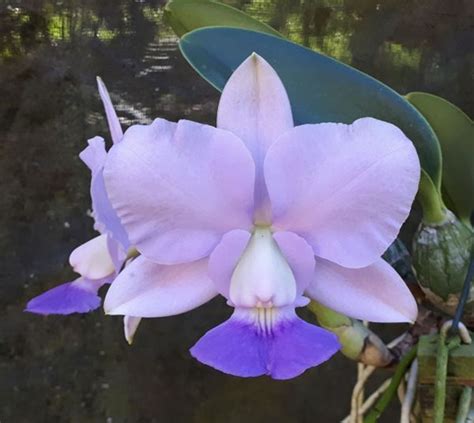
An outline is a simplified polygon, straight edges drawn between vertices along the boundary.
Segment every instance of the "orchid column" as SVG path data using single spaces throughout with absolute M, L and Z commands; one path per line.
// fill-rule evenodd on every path
M 141 255 L 122 271 L 112 285 L 105 300 L 106 313 L 143 317 L 162 317 L 189 311 L 221 293 L 235 310 L 230 319 L 203 336 L 190 351 L 198 360 L 224 372 L 241 376 L 269 375 L 277 379 L 291 378 L 326 360 L 340 348 L 334 334 L 303 321 L 295 314 L 295 308 L 306 305 L 310 298 L 352 317 L 381 322 L 414 321 L 417 311 L 416 303 L 402 280 L 380 257 L 397 235 L 401 225 L 407 217 L 418 186 L 420 167 L 414 146 L 399 129 L 390 124 L 370 118 L 361 119 L 350 125 L 327 123 L 294 127 L 289 100 L 278 75 L 265 60 L 254 54 L 237 69 L 227 83 L 220 100 L 216 128 L 184 120 L 174 123 L 157 118 L 151 125 L 136 125 L 126 131 L 121 141 L 110 150 L 103 170 L 107 195 L 130 239 Z

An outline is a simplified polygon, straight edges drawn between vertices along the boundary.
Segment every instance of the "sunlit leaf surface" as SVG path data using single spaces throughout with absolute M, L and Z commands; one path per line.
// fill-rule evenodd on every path
M 172 0 L 167 3 L 165 10 L 166 19 L 176 33 L 180 37 L 188 32 L 198 28 L 214 26 L 223 26 L 247 29 L 263 32 L 278 36 L 280 35 L 276 30 L 239 10 L 221 3 L 205 0 Z

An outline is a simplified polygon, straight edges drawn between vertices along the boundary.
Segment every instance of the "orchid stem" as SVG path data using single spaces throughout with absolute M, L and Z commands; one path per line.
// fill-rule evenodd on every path
M 461 341 L 459 337 L 453 338 L 450 342 L 446 344 L 446 331 L 441 331 L 439 336 L 437 354 L 436 365 L 435 392 L 433 410 L 433 423 L 444 423 L 446 392 L 446 385 L 447 369 L 449 354 L 450 351 L 460 345 Z
M 469 295 L 471 287 L 471 283 L 474 277 L 474 242 L 471 246 L 471 252 L 470 259 L 466 276 L 464 282 L 461 295 L 459 301 L 453 320 L 451 330 L 456 333 L 458 330 L 459 323 L 461 319 L 467 299 Z
M 395 395 L 398 387 L 405 373 L 412 362 L 416 356 L 417 351 L 417 347 L 415 344 L 400 361 L 392 378 L 389 386 L 382 396 L 377 402 L 373 408 L 364 420 L 364 423 L 376 423 L 379 418 L 383 413 Z
M 473 389 L 469 386 L 465 386 L 461 394 L 458 406 L 458 410 L 456 418 L 456 423 L 465 423 L 467 419 L 471 406 Z
M 422 169 L 419 189 L 417 194 L 417 198 L 421 205 L 423 210 L 423 221 L 428 224 L 438 225 L 445 221 L 446 217 L 446 210 L 442 198 L 431 179 L 426 172 Z

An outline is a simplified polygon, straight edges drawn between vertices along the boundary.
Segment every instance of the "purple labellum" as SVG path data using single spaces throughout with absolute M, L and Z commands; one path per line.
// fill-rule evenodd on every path
M 309 368 L 320 364 L 328 359 L 341 348 L 336 335 L 308 323 L 297 317 L 293 309 L 282 310 L 268 309 L 236 309 L 232 317 L 227 321 L 206 333 L 190 350 L 192 355 L 201 362 L 223 372 L 237 376 L 250 377 L 268 375 L 275 379 L 289 379 L 299 375 Z

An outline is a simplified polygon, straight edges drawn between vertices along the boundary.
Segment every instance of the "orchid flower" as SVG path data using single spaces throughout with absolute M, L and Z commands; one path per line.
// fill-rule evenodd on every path
M 274 69 L 260 56 L 253 54 L 236 69 L 225 86 L 218 107 L 217 128 L 185 120 L 175 123 L 157 118 L 151 125 L 132 125 L 108 153 L 104 168 L 105 185 L 108 197 L 132 243 L 141 254 L 119 274 L 107 293 L 103 308 L 108 314 L 147 317 L 171 316 L 196 308 L 220 294 L 235 311 L 228 320 L 205 334 L 191 349 L 191 354 L 201 362 L 229 374 L 247 377 L 265 375 L 278 379 L 292 378 L 330 358 L 340 347 L 336 335 L 299 319 L 294 308 L 306 305 L 310 297 L 337 311 L 356 318 L 379 322 L 414 321 L 417 313 L 416 302 L 403 281 L 381 256 L 395 238 L 408 215 L 418 186 L 420 167 L 414 146 L 399 129 L 391 124 L 370 118 L 359 119 L 351 125 L 328 123 L 294 126 L 289 100 L 283 85 Z
M 85 313 L 100 307 L 101 300 L 97 293 L 101 286 L 112 282 L 122 267 L 130 244 L 128 237 L 115 212 L 111 206 L 106 193 L 103 176 L 103 169 L 106 158 L 105 142 L 100 136 L 88 140 L 88 147 L 80 153 L 80 157 L 92 172 L 91 185 L 91 192 L 93 215 L 95 223 L 94 228 L 101 234 L 76 248 L 70 255 L 69 260 L 71 267 L 82 276 L 75 280 L 58 286 L 30 300 L 25 311 L 41 314 L 58 314 Z M 118 119 L 105 86 L 102 81 L 98 78 L 99 93 L 104 105 L 113 143 L 118 143 L 122 139 L 123 133 Z

